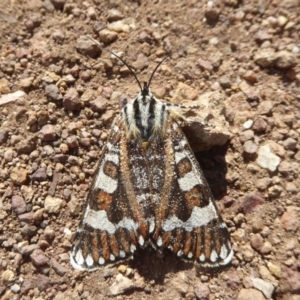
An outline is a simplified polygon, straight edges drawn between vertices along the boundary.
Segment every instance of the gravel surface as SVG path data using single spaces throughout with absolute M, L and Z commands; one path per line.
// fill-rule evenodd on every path
M 0 125 L 0 296 L 2 300 L 56 299 L 140 299 L 261 300 L 265 299 L 300 300 L 300 183 L 299 178 L 300 142 L 300 0 L 265 1 L 245 0 L 203 1 L 191 0 L 141 1 L 100 0 L 80 1 L 56 0 L 33 1 L 5 0 L 0 3 Z M 115 267 L 88 273 L 73 270 L 69 263 L 69 253 L 75 231 L 82 213 L 82 208 L 100 153 L 109 133 L 111 123 L 124 103 L 135 96 L 140 89 L 128 69 L 104 48 L 118 54 L 134 69 L 141 82 L 148 80 L 153 69 L 166 54 L 178 49 L 158 70 L 152 81 L 152 90 L 159 98 L 177 103 L 193 103 L 205 99 L 212 102 L 211 123 L 224 129 L 218 143 L 205 143 L 189 131 L 201 129 L 186 129 L 194 150 L 204 150 L 196 153 L 231 235 L 235 254 L 232 263 L 228 268 L 210 273 L 183 262 L 166 251 L 162 259 L 151 249 L 138 251 L 133 260 Z M 186 112 L 192 118 L 203 117 L 201 105 Z M 86 34 L 103 43 L 103 48 L 87 39 Z M 184 86 L 184 94 L 178 92 Z

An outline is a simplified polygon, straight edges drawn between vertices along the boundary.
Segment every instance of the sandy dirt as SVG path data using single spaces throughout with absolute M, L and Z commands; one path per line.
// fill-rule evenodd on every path
M 300 4 L 299 0 L 267 1 L 233 0 L 215 1 L 177 0 L 135 1 L 105 0 L 77 1 L 60 0 L 28 1 L 10 0 L 0 4 L 0 271 L 0 299 L 75 299 L 189 299 L 214 300 L 221 299 L 258 300 L 263 299 L 300 300 L 300 183 L 299 179 L 300 147 L 300 72 Z M 217 93 L 222 101 L 219 113 L 225 121 L 223 131 L 231 135 L 226 143 L 196 154 L 223 217 L 230 231 L 235 254 L 231 265 L 224 269 L 210 272 L 181 261 L 166 250 L 162 258 L 152 249 L 139 250 L 132 260 L 111 268 L 90 273 L 73 270 L 69 263 L 69 255 L 74 235 L 82 214 L 82 209 L 100 153 L 109 133 L 111 123 L 126 99 L 132 99 L 139 90 L 138 84 L 125 66 L 102 48 L 119 54 L 134 70 L 141 82 L 147 81 L 158 62 L 166 55 L 175 50 L 173 55 L 160 66 L 151 83 L 152 90 L 158 98 L 179 103 L 191 102 L 211 92 Z M 174 98 L 180 84 L 184 84 L 186 91 L 179 101 Z M 85 39 L 86 34 L 101 42 L 100 47 Z

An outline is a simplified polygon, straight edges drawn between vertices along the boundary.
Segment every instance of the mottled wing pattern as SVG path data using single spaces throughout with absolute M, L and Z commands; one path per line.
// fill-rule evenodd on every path
M 169 115 L 166 131 L 166 135 L 164 141 L 164 146 L 159 153 L 166 157 L 163 163 L 155 166 L 155 159 L 153 159 L 153 175 L 152 186 L 159 185 L 160 194 L 158 198 L 159 202 L 155 208 L 155 229 L 152 235 L 153 243 L 159 248 L 169 248 L 179 257 L 189 260 L 195 261 L 205 267 L 216 267 L 228 264 L 232 260 L 233 253 L 230 242 L 230 237 L 227 228 L 220 215 L 214 202 L 212 194 L 198 163 L 181 129 L 173 118 Z M 154 157 L 158 152 L 154 149 L 158 146 L 149 147 L 148 157 Z M 160 178 L 160 182 L 155 181 Z M 157 174 L 156 168 L 159 170 Z
M 93 270 L 107 264 L 116 262 L 131 257 L 139 244 L 143 245 L 145 240 L 148 239 L 149 227 L 146 217 L 150 215 L 149 206 L 141 206 L 137 200 L 135 188 L 132 183 L 136 179 L 131 176 L 140 176 L 141 180 L 148 182 L 147 175 L 142 169 L 136 169 L 140 162 L 136 161 L 140 155 L 141 148 L 137 147 L 137 143 L 129 143 L 126 137 L 126 133 L 120 117 L 117 117 L 112 128 L 110 135 L 101 156 L 87 199 L 86 205 L 83 216 L 75 236 L 71 253 L 71 264 L 75 269 L 84 270 Z
M 146 158 L 147 154 L 145 149 L 142 145 L 142 143 L 134 140 L 127 140 L 122 143 L 121 149 L 121 160 L 122 160 L 120 176 L 125 187 L 127 205 L 129 206 L 132 212 L 132 219 L 136 221 L 137 225 L 137 229 L 138 245 L 142 248 L 147 245 L 149 238 L 149 232 L 153 230 L 154 222 L 154 213 L 150 204 L 152 194 L 149 188 L 149 183 L 151 174 L 149 172 L 148 163 Z
M 71 255 L 71 264 L 75 269 L 86 270 L 93 270 L 105 265 L 117 262 L 131 257 L 137 248 L 150 244 L 157 249 L 170 248 L 178 257 L 197 262 L 206 267 L 216 267 L 228 264 L 233 256 L 228 230 L 219 213 L 213 199 L 212 194 L 195 157 L 185 137 L 169 109 L 160 101 L 154 97 L 146 84 L 132 103 L 128 103 L 123 109 L 120 116 L 116 118 L 107 142 L 104 148 L 88 195 L 84 214 L 74 239 Z

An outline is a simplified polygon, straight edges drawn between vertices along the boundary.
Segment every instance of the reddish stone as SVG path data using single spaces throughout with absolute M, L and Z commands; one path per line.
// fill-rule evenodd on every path
M 299 227 L 299 220 L 296 213 L 293 209 L 289 208 L 283 215 L 282 214 L 281 221 L 284 227 L 287 231 L 297 231 Z
M 257 207 L 255 206 L 261 205 L 265 203 L 264 199 L 258 194 L 248 194 L 250 195 L 245 195 L 244 199 L 243 204 L 242 210 L 244 214 L 250 213 Z
M 37 249 L 33 251 L 33 252 L 30 256 L 31 259 L 33 264 L 36 266 L 43 266 L 47 264 L 48 264 L 48 259 L 45 255 L 43 251 L 41 249 Z
M 50 281 L 48 277 L 41 274 L 38 274 L 37 277 L 37 286 L 40 291 L 43 291 L 47 289 L 50 283 Z

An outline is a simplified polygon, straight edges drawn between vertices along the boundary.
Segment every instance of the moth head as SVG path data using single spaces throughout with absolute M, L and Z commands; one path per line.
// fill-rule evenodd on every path
M 145 96 L 149 94 L 149 86 L 147 82 L 144 82 L 143 89 L 142 88 L 141 93 L 144 97 Z

